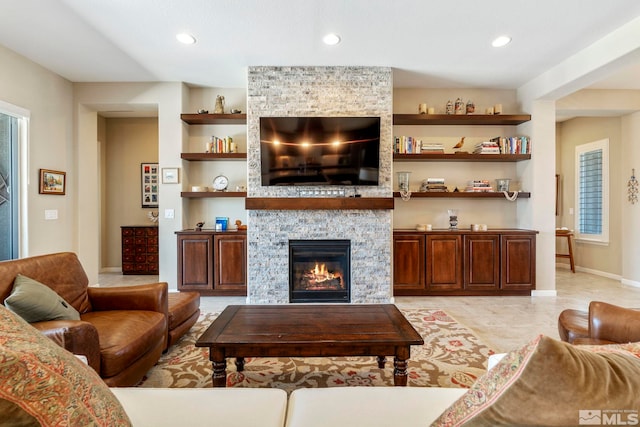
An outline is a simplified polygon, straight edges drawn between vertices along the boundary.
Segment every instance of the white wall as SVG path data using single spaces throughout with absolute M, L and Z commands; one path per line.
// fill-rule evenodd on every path
M 77 215 L 76 194 L 79 178 L 77 174 L 73 135 L 73 122 L 72 83 L 0 45 L 0 100 L 19 107 L 30 112 L 29 137 L 26 164 L 27 193 L 26 197 L 27 217 L 27 236 L 25 256 L 29 256 L 62 251 L 76 251 L 79 236 L 75 226 Z M 39 172 L 41 168 L 65 171 L 67 180 L 66 195 L 39 195 Z M 44 210 L 58 210 L 58 220 L 44 220 Z

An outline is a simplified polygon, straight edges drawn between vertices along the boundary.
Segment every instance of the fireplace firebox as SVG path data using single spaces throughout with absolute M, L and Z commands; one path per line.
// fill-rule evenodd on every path
M 295 303 L 326 302 L 350 302 L 350 240 L 289 240 L 289 286 L 290 302 Z

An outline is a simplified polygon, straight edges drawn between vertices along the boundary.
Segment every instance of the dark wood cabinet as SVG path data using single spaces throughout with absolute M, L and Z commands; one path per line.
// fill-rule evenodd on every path
M 394 289 L 417 290 L 415 289 L 424 290 L 425 286 L 425 236 L 412 234 L 394 234 L 393 241 L 393 277 Z
M 125 275 L 155 275 L 159 274 L 159 257 L 158 230 L 158 226 L 121 226 L 122 272 Z
M 463 230 L 436 230 L 425 232 L 406 230 L 394 230 L 393 277 L 394 296 L 425 295 L 529 295 L 535 287 L 535 247 L 536 231 L 513 229 L 501 229 L 488 232 L 475 232 Z
M 191 291 L 199 291 L 202 295 L 235 296 L 246 296 L 246 232 L 217 232 L 210 230 L 197 231 L 193 230 L 177 231 L 178 257 L 178 290 Z
M 511 235 L 503 235 L 501 238 L 501 259 L 502 263 L 501 274 L 501 289 L 506 290 L 527 290 L 535 288 L 535 236 Z
M 464 288 L 471 290 L 497 290 L 500 284 L 500 236 L 492 234 L 474 234 L 464 236 Z
M 433 291 L 438 291 L 461 290 L 463 286 L 462 273 L 463 268 L 462 255 L 462 236 L 458 235 L 444 234 L 431 234 L 426 236 L 427 245 L 426 254 L 427 259 L 426 266 L 426 271 L 427 275 L 426 284 L 427 289 Z

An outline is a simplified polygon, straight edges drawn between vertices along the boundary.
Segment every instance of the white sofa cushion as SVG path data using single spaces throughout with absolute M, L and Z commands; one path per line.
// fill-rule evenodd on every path
M 135 427 L 174 427 L 178 426 L 201 427 L 207 426 L 226 427 L 246 427 L 250 426 L 271 427 L 280 427 L 284 426 L 287 404 L 287 394 L 281 389 L 229 388 L 186 388 L 180 389 L 172 388 L 110 388 L 120 402 Z
M 289 407 L 287 413 L 287 427 L 315 427 L 338 426 L 361 427 L 401 427 L 427 426 L 460 397 L 466 393 L 467 389 L 426 387 L 332 387 L 334 388 L 300 389 L 293 391 L 289 399 Z

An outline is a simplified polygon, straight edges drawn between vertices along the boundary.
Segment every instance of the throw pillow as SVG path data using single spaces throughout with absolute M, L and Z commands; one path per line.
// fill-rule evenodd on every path
M 509 353 L 493 368 L 477 381 L 469 390 L 434 422 L 431 426 L 471 426 L 522 425 L 551 426 L 589 424 L 598 413 L 602 420 L 631 421 L 637 419 L 640 408 L 640 343 L 585 348 L 558 341 L 544 336 L 540 336 L 522 347 Z
M 14 280 L 14 284 L 11 293 L 5 300 L 4 305 L 15 313 L 19 315 L 29 323 L 51 320 L 80 320 L 80 316 L 77 310 L 49 287 L 35 280 L 22 275 L 18 274 Z
M 84 364 L 70 353 L 54 343 L 22 319 L 0 305 L 0 420 L 23 420 L 25 425 L 35 421 L 35 425 L 104 426 L 131 426 L 130 421 L 120 403 L 95 371 Z

